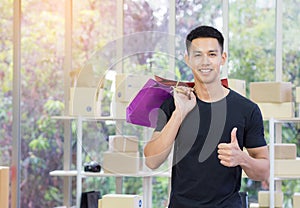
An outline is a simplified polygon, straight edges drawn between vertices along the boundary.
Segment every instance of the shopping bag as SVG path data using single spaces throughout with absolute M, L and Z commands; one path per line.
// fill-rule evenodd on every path
M 81 196 L 81 199 L 80 208 L 98 208 L 98 201 L 101 197 L 101 193 L 98 191 L 91 191 L 87 192 L 83 192 Z
M 171 93 L 173 87 L 165 85 L 153 79 L 149 79 L 138 93 L 130 103 L 126 109 L 126 122 L 134 124 L 154 128 L 157 120 L 158 110 L 162 103 L 168 98 L 172 96 Z
M 149 79 L 146 83 L 131 102 L 126 109 L 126 122 L 142 126 L 155 128 L 157 120 L 158 111 L 162 103 L 168 98 L 172 96 L 172 90 L 174 86 L 181 86 L 194 87 L 194 82 L 180 82 L 173 80 L 163 78 L 155 75 L 155 79 Z M 222 79 L 221 82 L 223 86 L 228 87 L 227 79 Z

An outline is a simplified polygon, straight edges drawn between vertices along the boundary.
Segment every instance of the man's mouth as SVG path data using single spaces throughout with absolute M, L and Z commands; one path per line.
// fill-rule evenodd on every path
M 203 73 L 208 73 L 214 70 L 212 69 L 199 69 L 197 70 Z

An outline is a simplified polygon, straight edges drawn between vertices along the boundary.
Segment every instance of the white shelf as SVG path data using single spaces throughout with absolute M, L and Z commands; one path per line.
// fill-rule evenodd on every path
M 300 117 L 293 117 L 289 118 L 268 118 L 267 120 L 269 121 L 270 147 L 269 152 L 270 150 L 270 177 L 269 181 L 270 201 L 270 207 L 274 207 L 275 200 L 274 196 L 275 188 L 275 181 L 279 182 L 283 180 L 287 180 L 300 179 L 300 176 L 286 175 L 281 175 L 279 176 L 275 174 L 274 167 L 275 160 L 274 157 L 274 145 L 276 141 L 281 141 L 281 139 L 282 135 L 279 134 L 283 133 L 281 131 L 281 124 L 288 123 L 300 123 Z M 280 126 L 280 131 L 276 131 L 275 129 L 277 125 L 276 125 L 277 123 L 279 128 Z M 265 117 L 264 120 L 266 120 Z
M 108 116 L 75 116 L 69 115 L 63 116 L 64 115 L 60 116 L 54 116 L 50 117 L 53 119 L 62 120 L 74 120 L 80 118 L 84 121 L 100 120 L 113 121 L 124 121 L 127 119 L 123 118 L 119 118 Z
M 300 117 L 295 117 L 291 118 L 273 118 L 274 123 L 299 123 L 300 121 Z
M 153 171 L 151 172 L 141 171 L 136 174 L 122 174 L 106 173 L 102 172 L 104 171 L 98 172 L 88 172 L 82 171 L 81 174 L 82 176 L 89 177 L 171 177 L 171 176 L 170 172 L 165 172 Z M 72 170 L 68 171 L 62 170 L 55 170 L 49 173 L 52 176 L 77 176 L 77 170 Z

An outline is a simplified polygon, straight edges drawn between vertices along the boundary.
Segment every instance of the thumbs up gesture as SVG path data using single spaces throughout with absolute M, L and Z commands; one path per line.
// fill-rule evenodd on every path
M 239 165 L 240 163 L 241 154 L 243 153 L 239 146 L 236 134 L 237 130 L 236 126 L 235 128 L 232 129 L 231 134 L 231 142 L 229 143 L 220 143 L 218 146 L 218 158 L 220 159 L 220 163 L 225 166 L 230 167 L 234 167 Z

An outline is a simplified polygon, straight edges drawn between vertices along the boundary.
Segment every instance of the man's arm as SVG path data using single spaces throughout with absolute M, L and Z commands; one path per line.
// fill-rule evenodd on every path
M 241 162 L 241 166 L 247 175 L 247 176 L 253 180 L 261 181 L 268 180 L 269 178 L 270 169 L 269 158 L 269 153 L 267 145 L 262 147 L 254 148 L 248 148 L 247 150 L 249 155 L 244 156 L 243 161 L 245 162 Z
M 144 154 L 146 158 L 146 164 L 149 168 L 154 169 L 158 168 L 166 159 L 168 156 L 172 148 L 176 135 L 181 124 L 181 117 L 175 110 L 172 115 L 169 121 L 166 125 L 161 132 L 154 132 L 151 139 L 146 145 L 144 149 Z
M 234 167 L 240 165 L 249 178 L 253 180 L 260 181 L 268 180 L 270 168 L 269 163 L 269 156 L 268 147 L 264 146 L 255 148 L 247 148 L 248 154 L 240 149 L 237 141 L 236 134 L 237 129 L 235 127 L 231 133 L 231 143 L 223 143 L 219 144 L 218 149 L 219 158 L 222 165 L 229 167 Z

